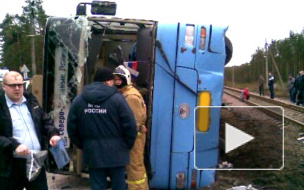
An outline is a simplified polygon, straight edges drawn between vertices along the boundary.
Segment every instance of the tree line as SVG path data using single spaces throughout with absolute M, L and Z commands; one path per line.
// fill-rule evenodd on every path
M 19 71 L 20 67 L 21 67 L 25 64 L 29 68 L 31 68 L 33 60 L 32 61 L 33 50 L 35 54 L 34 59 L 37 66 L 37 74 L 42 74 L 43 53 L 44 37 L 45 27 L 47 16 L 42 6 L 42 0 L 38 0 L 32 1 L 28 0 L 26 6 L 22 7 L 23 11 L 21 15 L 14 15 L 6 14 L 6 15 L 2 23 L 0 23 L 0 67 L 7 67 L 11 70 Z M 33 39 L 34 37 L 34 49 L 32 49 L 32 45 Z
M 227 67 L 225 69 L 225 81 L 233 82 L 233 77 L 235 83 L 253 83 L 257 82 L 260 75 L 262 75 L 265 79 L 266 75 L 266 60 L 268 64 L 268 72 L 272 72 L 275 77 L 276 83 L 279 83 L 279 75 L 282 79 L 282 82 L 287 83 L 289 74 L 292 74 L 294 77 L 298 75 L 299 71 L 304 69 L 304 30 L 298 34 L 291 31 L 289 37 L 281 40 L 272 40 L 270 44 L 265 43 L 265 47 L 257 49 L 255 53 L 253 54 L 250 62 L 243 64 L 239 66 Z

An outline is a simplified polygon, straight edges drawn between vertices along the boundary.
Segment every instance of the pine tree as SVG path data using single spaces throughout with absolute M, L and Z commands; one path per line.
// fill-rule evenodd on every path
M 24 64 L 31 68 L 32 62 L 31 52 L 32 52 L 31 46 L 31 42 L 32 38 L 35 38 L 35 60 L 37 67 L 37 75 L 42 73 L 43 52 L 44 36 L 44 32 L 47 16 L 42 6 L 43 0 L 37 0 L 35 1 L 27 1 L 27 5 L 23 7 L 23 13 L 20 15 L 11 15 L 7 14 L 4 20 L 0 25 L 0 47 L 3 49 L 0 51 L 1 61 L 1 66 L 7 66 L 10 70 L 14 70 L 19 71 L 19 68 Z M 31 18 L 33 21 L 33 26 L 31 23 Z M 30 75 L 32 74 L 30 71 Z

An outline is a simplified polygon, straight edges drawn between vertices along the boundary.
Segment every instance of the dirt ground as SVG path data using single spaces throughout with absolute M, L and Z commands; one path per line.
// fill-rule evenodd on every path
M 253 141 L 237 149 L 226 155 L 221 151 L 220 162 L 225 161 L 233 163 L 235 167 L 260 168 L 258 167 L 269 168 L 280 168 L 282 161 L 281 157 L 282 153 L 281 143 L 282 135 L 282 123 L 273 120 L 255 111 L 250 111 L 246 113 L 244 110 L 233 112 L 223 109 L 221 116 L 222 118 L 220 135 L 223 139 L 225 135 L 224 126 L 225 122 L 237 127 L 245 132 L 261 139 L 263 143 Z M 205 190 L 224 190 L 238 186 L 247 186 L 252 185 L 255 189 L 264 190 L 304 190 L 304 141 L 296 141 L 299 137 L 304 136 L 304 131 L 296 126 L 286 125 L 284 128 L 284 169 L 277 171 L 221 171 L 217 171 L 216 181 L 213 185 L 200 189 Z M 48 182 L 50 190 L 68 189 L 77 190 L 90 190 L 89 180 L 86 178 L 81 178 L 76 176 L 53 174 L 48 174 Z
M 303 142 L 296 141 L 304 131 L 295 126 L 286 125 L 284 129 L 284 146 L 285 158 L 283 170 L 273 171 L 218 171 L 216 182 L 209 187 L 202 189 L 213 189 L 217 190 L 226 189 L 237 186 L 245 186 L 252 185 L 255 189 L 274 190 L 300 190 L 304 189 L 304 168 L 303 164 L 304 158 L 304 146 Z M 227 122 L 237 127 L 243 131 L 254 136 L 258 136 L 263 141 L 253 141 L 233 151 L 226 156 L 221 156 L 220 161 L 229 160 L 227 161 L 235 162 L 233 167 L 260 168 L 279 168 L 282 163 L 281 154 L 282 156 L 282 142 L 279 141 L 282 137 L 281 129 L 282 123 L 275 121 L 263 116 L 257 112 L 251 111 L 247 114 L 243 110 L 236 113 L 225 110 L 221 113 L 222 123 Z M 221 127 L 220 137 L 224 137 L 223 124 Z
M 49 190 L 64 190 L 62 189 L 69 190 L 88 190 L 92 189 L 90 188 L 89 179 L 87 178 L 81 178 L 77 176 L 69 175 L 63 175 L 59 174 L 47 173 L 48 184 Z

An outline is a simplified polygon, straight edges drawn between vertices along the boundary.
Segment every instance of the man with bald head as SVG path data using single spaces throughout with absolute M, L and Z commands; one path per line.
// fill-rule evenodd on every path
M 39 105 L 37 99 L 31 94 L 24 93 L 23 82 L 23 78 L 21 74 L 14 71 L 10 71 L 4 75 L 2 86 L 3 90 L 0 94 L 0 189 L 3 190 L 7 189 L 22 190 L 25 188 L 28 190 L 41 190 L 48 189 L 45 170 L 43 167 L 37 178 L 32 181 L 29 181 L 26 176 L 26 157 L 32 152 L 39 151 L 45 149 L 44 141 L 44 137 L 49 138 L 49 142 L 51 146 L 57 146 L 57 142 L 61 139 L 58 130 L 54 127 L 52 119 L 50 117 L 44 116 L 43 111 Z

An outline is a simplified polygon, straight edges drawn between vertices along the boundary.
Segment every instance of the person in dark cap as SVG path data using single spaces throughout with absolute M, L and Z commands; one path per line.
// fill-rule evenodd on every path
M 68 134 L 73 144 L 83 151 L 84 164 L 89 167 L 90 182 L 93 190 L 102 190 L 107 188 L 107 176 L 110 177 L 113 190 L 117 190 L 126 189 L 125 174 L 125 167 L 130 161 L 130 151 L 134 145 L 137 134 L 137 128 L 135 119 L 133 113 L 123 95 L 117 91 L 117 87 L 113 87 L 114 81 L 113 71 L 107 68 L 99 67 L 96 72 L 92 83 L 85 86 L 82 93 L 75 97 L 70 107 L 67 123 L 68 129 Z
M 301 103 L 304 108 L 304 72 L 303 70 L 299 72 L 298 76 L 295 80 L 295 84 L 296 92 L 297 93 L 296 96 L 296 105 L 299 105 L 299 107 Z

